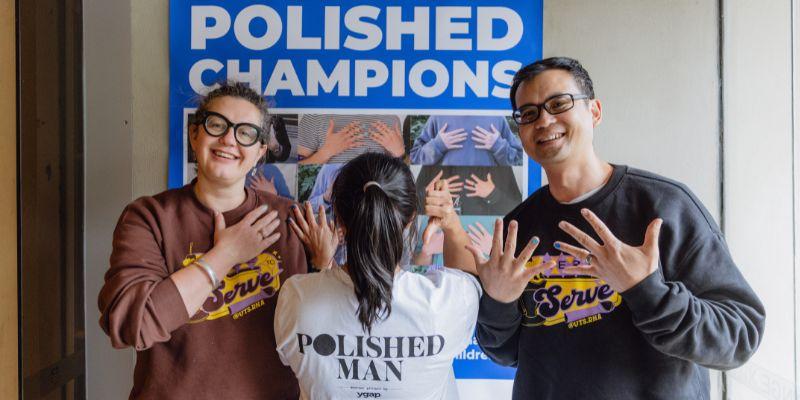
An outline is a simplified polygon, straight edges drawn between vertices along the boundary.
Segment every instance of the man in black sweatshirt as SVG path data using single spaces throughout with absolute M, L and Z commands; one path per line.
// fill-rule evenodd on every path
M 590 76 L 575 59 L 550 57 L 525 67 L 516 74 L 511 90 L 511 100 L 525 152 L 544 168 L 549 184 L 538 190 L 495 225 L 496 236 L 491 258 L 483 259 L 478 248 L 471 247 L 484 290 L 480 307 L 477 336 L 482 349 L 497 363 L 518 367 L 513 390 L 513 399 L 706 399 L 710 397 L 708 368 L 728 369 L 740 366 L 756 351 L 764 331 L 765 309 L 732 260 L 721 231 L 698 199 L 682 184 L 643 170 L 607 163 L 596 156 L 592 142 L 594 129 L 602 120 L 602 107 L 594 95 Z

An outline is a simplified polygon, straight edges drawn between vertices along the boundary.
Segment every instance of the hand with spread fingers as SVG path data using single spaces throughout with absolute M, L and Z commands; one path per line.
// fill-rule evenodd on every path
M 468 193 L 465 195 L 468 197 L 475 197 L 486 198 L 490 196 L 495 189 L 495 185 L 492 179 L 491 173 L 488 173 L 486 180 L 482 180 L 477 176 L 471 173 L 471 178 L 467 179 L 465 187 Z
M 480 126 L 476 126 L 474 130 L 472 130 L 472 139 L 476 144 L 475 149 L 491 150 L 495 143 L 501 135 L 497 128 L 492 124 L 490 126 L 491 130 L 488 130 Z
M 508 303 L 518 300 L 528 283 L 534 276 L 555 266 L 555 260 L 532 267 L 525 266 L 540 242 L 536 236 L 525 246 L 518 257 L 514 257 L 517 245 L 517 239 L 518 225 L 516 221 L 510 221 L 506 241 L 503 245 L 503 221 L 498 218 L 495 223 L 492 247 L 488 260 L 483 258 L 480 248 L 472 244 L 466 246 L 472 253 L 475 261 L 479 277 L 486 294 L 496 301 L 503 303 Z
M 305 202 L 303 207 L 293 206 L 294 218 L 289 218 L 289 225 L 311 254 L 310 260 L 313 267 L 320 269 L 330 269 L 334 264 L 334 256 L 339 243 L 339 240 L 334 223 L 328 223 L 324 207 L 320 206 L 316 218 L 315 218 L 312 206 L 309 202 Z
M 660 231 L 663 220 L 656 218 L 648 225 L 642 245 L 637 247 L 630 246 L 616 238 L 607 226 L 592 211 L 582 208 L 581 213 L 590 224 L 601 240 L 603 244 L 597 243 L 592 237 L 566 221 L 559 222 L 559 227 L 575 239 L 583 248 L 578 247 L 561 242 L 555 242 L 555 247 L 583 261 L 583 265 L 565 268 L 564 272 L 586 274 L 601 278 L 619 293 L 623 293 L 657 271 L 659 264 L 659 251 L 658 244 Z
M 405 153 L 405 147 L 400 127 L 399 120 L 391 128 L 384 121 L 377 121 L 372 123 L 371 138 L 385 149 L 391 155 L 396 158 L 402 157 Z
M 259 171 L 253 178 L 251 186 L 255 190 L 267 192 L 273 194 L 277 194 L 277 190 L 275 184 L 275 176 L 267 179 L 262 172 Z
M 324 143 L 320 149 L 319 152 L 325 155 L 326 160 L 335 156 L 346 150 L 358 147 L 363 145 L 363 134 L 360 122 L 354 121 L 339 130 L 335 130 L 335 123 L 333 119 L 330 119 Z
M 462 143 L 467 139 L 467 134 L 463 128 L 455 129 L 447 132 L 447 123 L 445 123 L 439 131 L 437 135 L 443 143 L 448 150 L 459 149 L 463 147 Z
M 472 244 L 479 248 L 484 256 L 484 260 L 487 258 L 491 251 L 493 240 L 492 236 L 480 222 L 477 222 L 473 225 L 468 225 L 468 235 Z

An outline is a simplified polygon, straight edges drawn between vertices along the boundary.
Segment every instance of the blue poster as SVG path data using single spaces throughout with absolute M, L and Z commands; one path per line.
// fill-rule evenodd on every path
M 515 124 L 510 117 L 509 89 L 516 70 L 542 57 L 542 0 L 445 0 L 434 2 L 417 0 L 375 1 L 312 1 L 170 0 L 170 128 L 169 187 L 179 187 L 194 178 L 193 156 L 187 142 L 187 126 L 199 97 L 229 78 L 245 82 L 271 100 L 271 114 L 280 117 L 272 134 L 288 138 L 282 146 L 292 148 L 280 162 L 264 166 L 252 180 L 254 185 L 294 200 L 326 202 L 326 190 L 339 164 L 364 151 L 383 151 L 408 160 L 422 189 L 434 176 L 450 177 L 464 193 L 456 201 L 467 226 L 472 222 L 474 240 L 480 240 L 492 217 L 504 214 L 540 185 L 541 169 L 522 152 Z M 515 370 L 494 365 L 474 343 L 454 362 L 457 379 L 511 379 Z M 358 147 L 329 149 L 325 139 L 336 129 L 354 124 L 364 129 Z M 373 140 L 370 132 L 375 126 L 397 136 L 396 144 Z M 420 259 L 434 246 L 428 243 Z

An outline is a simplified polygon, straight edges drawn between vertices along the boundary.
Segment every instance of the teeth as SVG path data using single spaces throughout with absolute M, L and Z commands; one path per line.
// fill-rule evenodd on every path
M 564 136 L 564 133 L 554 133 L 546 137 L 540 139 L 539 142 L 541 143 L 553 140 L 560 138 Z
M 236 157 L 228 153 L 223 152 L 219 151 L 214 151 L 213 153 L 219 157 L 228 159 L 235 160 L 236 158 Z

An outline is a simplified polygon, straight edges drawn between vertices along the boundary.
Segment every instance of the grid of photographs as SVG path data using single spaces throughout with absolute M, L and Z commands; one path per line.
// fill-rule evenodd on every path
M 495 217 L 504 215 L 522 201 L 525 190 L 525 157 L 518 135 L 518 128 L 510 116 L 324 114 L 281 114 L 273 116 L 270 132 L 269 151 L 255 172 L 248 177 L 247 185 L 257 190 L 268 192 L 300 202 L 309 201 L 316 211 L 321 205 L 332 219 L 331 188 L 338 172 L 344 163 L 366 152 L 381 152 L 402 158 L 408 163 L 415 177 L 419 199 L 418 238 L 410 262 L 420 265 L 442 265 L 442 232 L 437 232 L 424 243 L 421 234 L 428 223 L 423 209 L 426 189 L 436 178 L 448 180 L 456 209 L 471 240 L 482 248 L 489 246 Z M 190 149 L 187 145 L 185 184 L 196 176 L 196 162 Z M 337 254 L 337 262 L 344 262 L 343 246 Z

